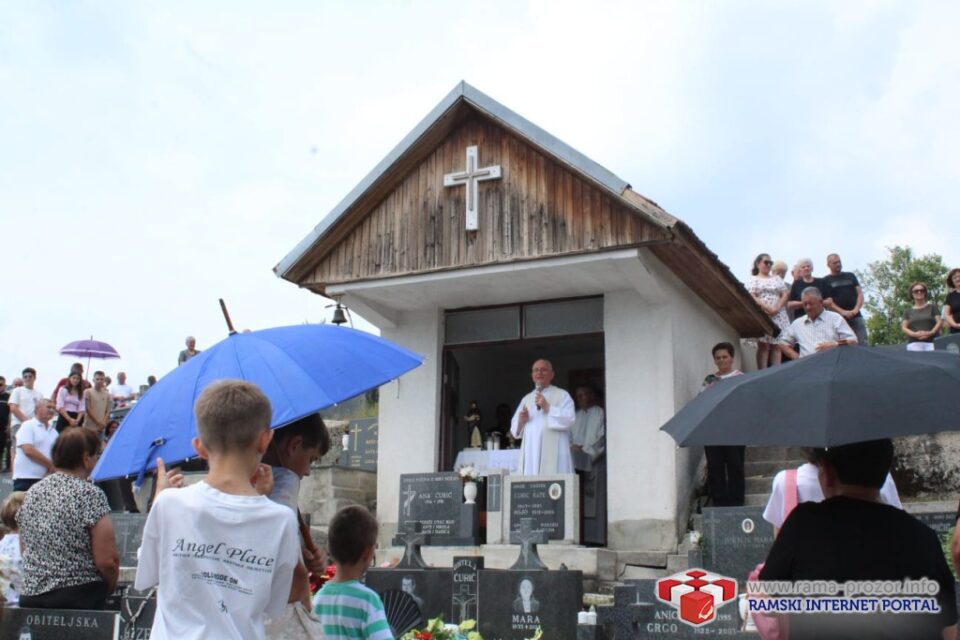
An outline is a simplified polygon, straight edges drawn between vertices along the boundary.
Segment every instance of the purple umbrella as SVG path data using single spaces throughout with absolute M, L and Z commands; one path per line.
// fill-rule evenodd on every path
M 101 341 L 94 340 L 92 339 L 75 341 L 64 346 L 60 351 L 60 355 L 91 358 L 106 359 L 118 359 L 122 356 L 109 344 Z

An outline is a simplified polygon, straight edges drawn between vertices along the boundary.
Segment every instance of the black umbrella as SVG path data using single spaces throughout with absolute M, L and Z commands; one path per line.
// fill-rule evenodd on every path
M 960 356 L 946 352 L 909 352 L 904 349 L 860 347 L 838 347 L 797 361 L 722 380 L 695 398 L 661 428 L 682 446 L 701 445 L 782 445 L 824 447 L 883 438 L 960 430 Z

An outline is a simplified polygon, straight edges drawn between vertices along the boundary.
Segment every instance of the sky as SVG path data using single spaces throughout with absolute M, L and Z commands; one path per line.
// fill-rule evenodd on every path
M 221 1 L 126 2 L 9 0 L 0 5 L 0 250 L 6 293 L 0 309 L 0 374 L 12 378 L 26 365 L 39 369 L 39 389 L 49 393 L 74 359 L 57 355 L 64 343 L 93 336 L 115 345 L 123 360 L 91 363 L 111 375 L 123 369 L 134 386 L 172 370 L 187 335 L 195 335 L 202 350 L 227 336 L 217 299 L 225 298 L 237 329 L 255 329 L 330 319 L 329 301 L 274 276 L 273 267 L 462 79 L 606 167 L 687 224 L 742 279 L 760 251 L 789 263 L 810 256 L 821 274 L 827 253 L 840 252 L 846 269 L 862 269 L 895 243 L 942 255 L 948 266 L 960 266 L 956 192 L 960 175 L 960 3 L 872 1 L 521 2 Z

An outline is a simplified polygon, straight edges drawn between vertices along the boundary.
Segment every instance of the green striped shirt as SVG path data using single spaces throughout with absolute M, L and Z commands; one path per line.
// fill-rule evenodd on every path
M 327 582 L 314 597 L 313 602 L 314 611 L 319 617 L 328 640 L 347 640 L 358 639 L 381 640 L 395 640 L 385 616 L 383 603 L 375 592 L 358 581 L 354 580 L 345 582 Z

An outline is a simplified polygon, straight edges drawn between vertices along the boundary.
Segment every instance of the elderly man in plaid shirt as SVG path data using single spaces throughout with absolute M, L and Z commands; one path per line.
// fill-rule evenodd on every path
M 779 336 L 781 350 L 787 357 L 794 359 L 807 356 L 842 345 L 855 345 L 858 341 L 853 331 L 841 315 L 832 311 L 825 310 L 822 294 L 818 288 L 812 286 L 802 290 L 801 299 L 806 315 L 793 321 Z M 794 344 L 799 344 L 799 355 L 794 348 Z

